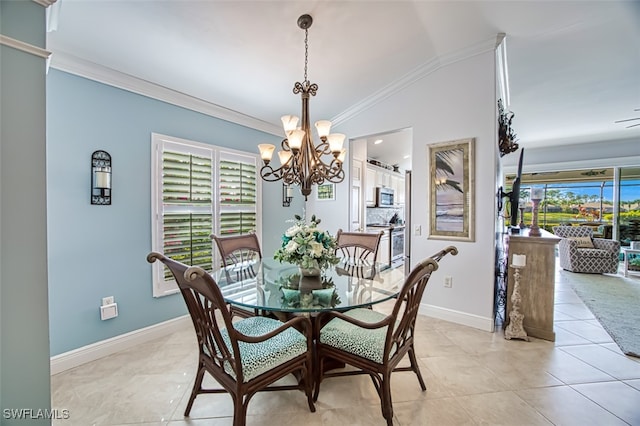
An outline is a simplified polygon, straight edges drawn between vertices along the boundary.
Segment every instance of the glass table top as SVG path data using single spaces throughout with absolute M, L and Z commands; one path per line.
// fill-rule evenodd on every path
M 316 312 L 326 310 L 344 310 L 359 307 L 363 307 L 388 300 L 396 296 L 404 282 L 404 268 L 388 269 L 381 271 L 381 265 L 354 261 L 350 259 L 344 259 L 338 264 L 323 271 L 320 277 L 301 277 L 298 266 L 286 263 L 281 263 L 271 258 L 265 258 L 258 261 L 232 265 L 213 272 L 212 276 L 219 286 L 226 301 L 231 304 L 248 308 L 270 311 L 293 312 Z

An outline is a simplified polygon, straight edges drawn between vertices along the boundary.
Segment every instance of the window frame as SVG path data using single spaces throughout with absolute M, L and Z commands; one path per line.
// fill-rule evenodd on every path
M 239 161 L 246 159 L 255 166 L 256 170 L 255 188 L 256 192 L 255 201 L 255 231 L 260 241 L 262 236 L 262 180 L 258 174 L 260 158 L 257 154 L 156 133 L 152 133 L 151 144 L 151 239 L 152 251 L 163 253 L 164 249 L 164 234 L 163 215 L 165 211 L 171 211 L 176 212 L 184 209 L 180 207 L 171 206 L 166 210 L 163 202 L 163 151 L 168 150 L 180 153 L 190 153 L 211 158 L 212 170 L 212 178 L 211 205 L 196 207 L 193 213 L 210 213 L 212 217 L 212 233 L 219 233 L 221 222 L 221 213 L 225 211 L 235 211 L 236 208 L 223 207 L 220 198 L 220 158 L 235 158 Z M 153 264 L 152 281 L 152 289 L 153 297 L 161 297 L 177 293 L 179 289 L 174 280 L 165 281 L 163 264 L 157 262 Z M 212 266 L 220 264 L 220 257 L 213 240 L 211 240 L 212 260 Z M 238 206 L 237 209 L 247 211 L 250 204 Z M 184 207 L 185 212 L 189 207 Z

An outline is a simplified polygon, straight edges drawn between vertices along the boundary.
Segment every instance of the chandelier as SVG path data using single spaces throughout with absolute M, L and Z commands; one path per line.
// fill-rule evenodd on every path
M 307 77 L 308 53 L 308 29 L 313 21 L 310 15 L 306 14 L 299 17 L 297 23 L 299 27 L 305 31 L 305 50 L 304 79 L 302 83 L 296 82 L 293 89 L 294 94 L 301 93 L 302 105 L 301 123 L 298 128 L 299 117 L 291 115 L 286 115 L 281 118 L 286 137 L 281 143 L 281 149 L 278 153 L 281 167 L 274 169 L 270 164 L 275 148 L 273 144 L 262 144 L 258 145 L 264 165 L 259 172 L 263 180 L 271 182 L 281 180 L 287 185 L 299 185 L 306 201 L 313 184 L 319 185 L 327 181 L 331 183 L 339 183 L 343 181 L 345 176 L 342 166 L 347 151 L 343 148 L 345 134 L 330 134 L 331 122 L 326 120 L 316 121 L 315 126 L 321 143 L 314 145 L 312 137 L 309 116 L 309 98 L 316 95 L 318 85 L 310 83 Z M 328 155 L 327 162 L 322 159 Z

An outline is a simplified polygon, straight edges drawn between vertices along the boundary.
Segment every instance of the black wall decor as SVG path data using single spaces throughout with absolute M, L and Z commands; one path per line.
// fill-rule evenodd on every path
M 111 205 L 111 155 L 105 151 L 100 150 L 93 152 L 91 160 L 91 204 L 96 205 Z
M 511 126 L 514 115 L 511 111 L 505 113 L 501 98 L 498 101 L 498 142 L 501 157 L 517 150 L 519 146 L 516 142 L 516 135 Z

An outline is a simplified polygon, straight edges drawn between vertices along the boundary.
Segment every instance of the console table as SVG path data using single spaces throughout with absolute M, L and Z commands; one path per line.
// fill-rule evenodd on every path
M 519 234 L 506 236 L 506 242 L 508 257 L 508 262 L 512 262 L 513 254 L 526 255 L 526 266 L 520 270 L 520 290 L 521 298 L 520 311 L 524 316 L 523 326 L 528 335 L 546 340 L 555 341 L 555 334 L 553 326 L 554 318 L 554 307 L 556 246 L 561 238 L 541 229 L 541 237 L 530 237 L 527 229 Z M 513 268 L 508 268 L 507 293 L 507 303 L 506 318 L 508 322 L 511 306 L 511 296 L 515 281 Z

